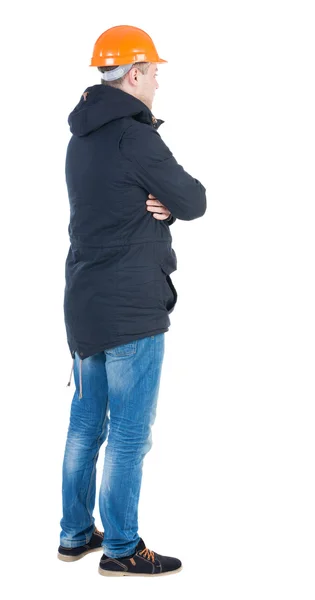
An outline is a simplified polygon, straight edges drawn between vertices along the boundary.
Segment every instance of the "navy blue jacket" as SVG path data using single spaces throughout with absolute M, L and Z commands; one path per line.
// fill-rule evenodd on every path
M 176 219 L 191 220 L 202 216 L 206 209 L 205 187 L 179 165 L 157 131 L 163 121 L 156 119 L 144 103 L 118 88 L 98 84 L 87 88 L 68 119 L 72 135 L 67 148 L 65 171 L 70 207 L 70 221 L 68 229 L 70 242 L 65 268 L 64 314 L 68 345 L 73 359 L 76 351 L 82 359 L 109 348 L 151 335 L 168 331 L 170 323 L 169 315 L 173 310 L 177 300 L 177 292 L 169 274 L 177 269 L 177 258 L 173 248 L 170 226 Z M 150 192 L 171 211 L 170 220 L 157 220 L 147 209 L 146 201 Z

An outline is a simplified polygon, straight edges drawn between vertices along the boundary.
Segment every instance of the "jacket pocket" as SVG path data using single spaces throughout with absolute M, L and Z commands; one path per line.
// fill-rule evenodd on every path
M 163 301 L 168 312 L 168 314 L 172 312 L 177 302 L 177 298 L 178 296 L 177 291 L 171 279 L 170 274 L 177 269 L 177 260 L 175 252 L 172 248 L 171 251 L 163 261 L 160 265 L 161 269 L 161 272 L 164 284 L 163 287 Z
M 156 322 L 159 312 L 160 307 L 159 294 L 159 288 L 161 288 L 161 270 L 158 263 L 151 267 L 135 267 L 125 268 L 117 271 L 117 283 L 115 291 L 115 301 L 116 321 L 117 331 L 118 335 L 134 335 L 148 332 L 157 329 Z

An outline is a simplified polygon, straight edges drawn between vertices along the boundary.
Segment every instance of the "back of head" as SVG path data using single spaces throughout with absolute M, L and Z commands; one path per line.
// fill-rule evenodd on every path
M 101 76 L 101 84 L 116 87 L 122 87 L 127 77 L 128 73 L 131 68 L 136 67 L 144 76 L 147 72 L 150 65 L 150 62 L 136 62 L 131 65 L 127 65 L 117 66 L 118 65 L 110 66 L 102 66 L 97 67 L 99 71 L 103 74 L 105 74 Z M 129 67 L 127 68 L 123 67 Z

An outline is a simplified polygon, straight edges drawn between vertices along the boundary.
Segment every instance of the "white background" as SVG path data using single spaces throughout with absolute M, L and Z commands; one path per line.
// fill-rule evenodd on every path
M 61 3 L 16 2 L 2 19 L 1 144 L 3 153 L 1 242 L 2 246 L 2 367 L 1 371 L 2 423 L 2 505 L 1 536 L 10 594 L 16 598 L 127 598 L 194 597 L 218 600 L 266 600 L 293 599 L 314 600 L 315 489 L 314 484 L 314 288 L 314 22 L 312 2 L 275 1 L 152 2 L 76 2 Z M 97 69 L 89 67 L 94 43 L 103 30 L 118 24 L 131 24 L 148 31 L 166 65 L 161 64 L 153 113 L 166 122 L 158 130 L 180 164 L 206 186 L 208 207 L 204 217 L 188 222 L 178 220 L 170 226 L 179 269 L 171 276 L 179 295 L 169 331 L 165 335 L 165 356 L 157 416 L 153 429 L 153 447 L 145 459 L 139 509 L 139 532 L 151 550 L 182 559 L 183 570 L 174 577 L 104 579 L 97 572 L 100 553 L 94 553 L 71 565 L 57 560 L 61 514 L 61 469 L 74 382 L 67 388 L 72 363 L 63 322 L 64 265 L 69 246 L 68 231 L 69 208 L 64 173 L 65 152 L 70 135 L 67 119 L 86 87 L 101 82 Z M 99 486 L 104 457 L 104 445 L 99 455 L 97 481 Z M 95 513 L 97 527 L 103 529 L 97 505 Z

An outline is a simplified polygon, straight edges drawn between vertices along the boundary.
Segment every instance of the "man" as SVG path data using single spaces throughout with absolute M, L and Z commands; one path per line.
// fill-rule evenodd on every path
M 105 31 L 95 43 L 91 66 L 97 66 L 102 75 L 101 83 L 87 88 L 68 119 L 72 136 L 69 142 L 66 159 L 66 177 L 70 206 L 69 238 L 71 243 L 66 260 L 64 310 L 68 344 L 72 356 L 76 390 L 73 397 L 63 464 L 62 500 L 63 512 L 58 559 L 74 561 L 90 552 L 102 549 L 103 553 L 98 572 L 103 575 L 160 575 L 178 572 L 183 567 L 179 559 L 161 555 L 148 549 L 138 533 L 138 506 L 144 457 L 152 445 L 151 428 L 155 419 L 164 349 L 164 333 L 169 330 L 170 317 L 177 300 L 177 292 L 169 275 L 178 268 L 169 227 L 176 219 L 191 220 L 202 216 L 206 209 L 205 187 L 179 165 L 157 131 L 163 121 L 155 118 L 151 111 L 157 84 L 157 64 L 167 62 L 160 58 L 151 38 L 143 30 L 130 26 L 118 26 Z M 109 434 L 98 504 L 105 534 L 96 529 L 93 515 L 96 491 L 96 464 L 100 448 Z

